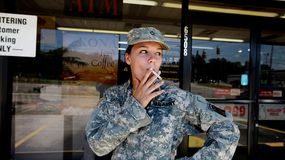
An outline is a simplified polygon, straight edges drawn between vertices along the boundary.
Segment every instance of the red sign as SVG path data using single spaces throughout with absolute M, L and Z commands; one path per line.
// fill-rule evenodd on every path
M 231 95 L 231 90 L 229 89 L 215 89 L 214 91 L 214 95 L 219 96 L 224 96 Z
M 64 6 L 65 14 L 69 15 L 78 16 L 88 16 L 92 17 L 109 18 L 119 18 L 122 16 L 122 12 L 123 2 L 122 0 L 65 0 L 64 2 Z
M 260 90 L 259 92 L 259 96 L 262 97 L 273 97 L 273 91 L 271 90 Z
M 225 106 L 224 109 L 226 111 L 231 112 L 234 117 L 242 117 L 246 116 L 246 107 L 243 105 L 237 105 L 233 106 Z
M 248 105 L 246 104 L 237 104 L 230 103 L 226 104 L 215 104 L 218 106 L 222 109 L 224 109 L 224 110 L 229 112 L 233 114 L 232 115 L 234 119 L 234 120 L 238 121 L 243 120 L 247 120 L 248 114 Z
M 260 90 L 259 92 L 259 96 L 262 97 L 282 97 L 282 90 Z

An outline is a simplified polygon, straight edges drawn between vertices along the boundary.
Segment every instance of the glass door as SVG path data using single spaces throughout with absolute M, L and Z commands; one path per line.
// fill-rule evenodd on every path
M 276 30 L 264 30 L 261 35 L 262 45 L 261 43 L 260 60 L 261 76 L 260 80 L 259 101 L 258 131 L 258 154 L 258 159 L 284 159 L 285 157 L 284 149 L 285 137 L 285 34 L 284 30 L 280 31 Z
M 219 26 L 198 26 L 194 25 L 193 29 L 192 54 L 192 68 L 191 91 L 192 93 L 201 95 L 222 108 L 232 113 L 235 123 L 238 125 L 241 132 L 241 136 L 236 154 L 239 159 L 242 157 L 246 157 L 247 139 L 247 127 L 249 102 L 248 85 L 248 75 L 250 48 L 249 39 L 250 35 L 248 29 Z M 189 137 L 189 150 L 194 153 L 196 150 L 204 144 L 204 139 L 205 135 L 201 133 L 201 135 Z

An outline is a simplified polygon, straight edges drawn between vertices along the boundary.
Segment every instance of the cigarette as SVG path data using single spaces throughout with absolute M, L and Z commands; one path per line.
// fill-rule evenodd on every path
M 162 80 L 162 77 L 154 71 L 152 69 L 152 73 L 160 80 Z

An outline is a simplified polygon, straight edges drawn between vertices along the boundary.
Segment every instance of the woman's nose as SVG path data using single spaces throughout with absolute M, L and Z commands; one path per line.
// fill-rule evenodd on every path
M 148 61 L 148 63 L 152 63 L 156 62 L 156 56 L 152 55 L 150 55 Z

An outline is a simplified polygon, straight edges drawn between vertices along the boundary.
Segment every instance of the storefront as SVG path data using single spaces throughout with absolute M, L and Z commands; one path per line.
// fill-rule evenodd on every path
M 197 10 L 199 1 L 190 1 L 190 11 L 178 1 L 153 1 L 149 4 L 141 4 L 137 0 L 135 5 L 126 0 L 87 1 L 81 0 L 60 0 L 50 1 L 34 0 L 30 1 L 18 0 L 11 1 L 1 0 L 0 17 L 12 17 L 7 13 L 26 16 L 32 15 L 37 17 L 35 49 L 35 56 L 15 56 L 0 54 L 0 71 L 1 79 L 0 86 L 1 154 L 6 159 L 58 159 L 80 159 L 94 156 L 87 146 L 84 133 L 84 129 L 87 120 L 105 90 L 111 86 L 125 82 L 129 76 L 127 67 L 124 61 L 124 53 L 126 49 L 126 37 L 127 31 L 134 27 L 147 26 L 157 27 L 165 34 L 167 44 L 172 48 L 164 54 L 163 64 L 161 68 L 163 78 L 182 88 L 203 96 L 212 102 L 231 112 L 241 132 L 240 142 L 234 159 L 284 159 L 285 125 L 285 19 L 278 17 L 274 11 L 285 14 L 281 2 L 263 3 L 258 4 L 259 8 L 265 9 L 267 5 L 266 15 L 248 15 L 242 13 L 242 7 L 235 13 L 228 14 L 227 11 L 218 12 Z M 178 157 L 186 155 L 190 156 L 203 145 L 205 134 L 186 137 L 178 150 Z M 1 38 L 0 53 L 9 49 L 1 46 L 5 43 L 14 44 L 13 35 L 7 38 L 6 33 L 20 32 L 17 30 L 7 30 L 0 26 Z M 235 4 L 229 4 L 222 7 L 232 8 Z M 188 2 L 182 2 L 188 6 Z

